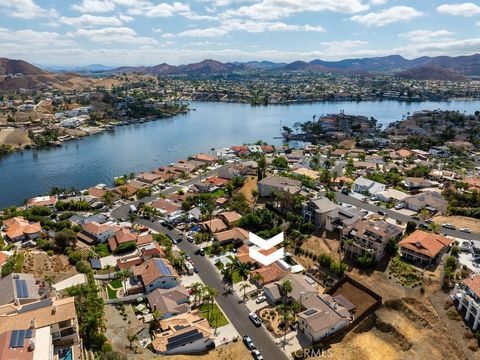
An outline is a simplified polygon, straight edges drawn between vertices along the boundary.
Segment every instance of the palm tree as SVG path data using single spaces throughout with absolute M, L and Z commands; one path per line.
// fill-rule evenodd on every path
M 125 296 L 127 292 L 126 288 L 126 284 L 125 280 L 129 279 L 131 277 L 131 273 L 129 269 L 128 269 L 118 272 L 117 274 L 120 278 L 122 282 L 122 284 L 124 291 L 124 296 Z
M 265 156 L 261 156 L 258 160 L 257 162 L 258 172 L 258 180 L 260 180 L 264 178 L 265 176 L 267 165 L 266 159 Z
M 45 275 L 44 280 L 44 282 L 48 284 L 49 292 L 50 293 L 52 289 L 52 285 L 54 282 L 54 280 L 55 276 Z
M 129 342 L 129 348 L 132 349 L 132 343 L 137 340 L 137 336 L 135 334 L 133 335 L 128 335 L 127 338 Z
M 287 326 L 288 316 L 288 307 L 287 309 L 289 295 L 292 291 L 292 285 L 290 281 L 288 280 L 284 280 L 281 285 L 281 291 L 283 299 L 284 311 L 284 339 L 283 346 L 285 349 L 286 341 Z
M 437 233 L 438 233 L 440 229 L 440 225 L 434 222 L 431 222 L 428 226 L 431 231 Z
M 202 294 L 204 285 L 202 283 L 198 282 L 193 282 L 189 287 L 191 290 L 194 297 L 194 306 L 197 305 L 198 301 L 200 300 L 201 294 Z
M 109 207 L 113 202 L 113 201 L 115 198 L 115 196 L 112 191 L 108 190 L 103 194 L 102 198 L 103 202 Z
M 251 285 L 245 282 L 245 283 L 240 284 L 240 291 L 243 291 L 243 302 L 245 302 L 246 296 L 246 289 L 251 287 Z
M 119 190 L 120 190 L 122 198 L 125 199 L 129 198 L 128 197 L 128 188 L 125 186 L 121 186 Z
M 254 283 L 259 284 L 260 284 L 260 282 L 264 280 L 263 276 L 259 273 L 254 273 L 250 278 Z

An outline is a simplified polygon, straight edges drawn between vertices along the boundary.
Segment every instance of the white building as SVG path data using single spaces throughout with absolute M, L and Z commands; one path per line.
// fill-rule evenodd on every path
M 477 330 L 480 323 L 480 275 L 477 274 L 463 280 L 462 284 L 457 284 L 451 296 L 452 299 L 456 305 L 459 312 L 468 324 L 470 324 L 473 330 Z
M 353 186 L 353 191 L 358 193 L 365 194 L 375 195 L 386 190 L 386 185 L 368 179 L 363 177 L 359 177 L 354 181 Z

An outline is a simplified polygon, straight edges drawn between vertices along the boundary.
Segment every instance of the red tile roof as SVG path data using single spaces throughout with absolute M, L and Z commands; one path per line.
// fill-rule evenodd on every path
M 451 245 L 452 242 L 453 241 L 442 235 L 433 233 L 426 232 L 421 230 L 417 230 L 399 242 L 399 246 L 409 250 L 415 252 L 422 254 L 431 258 L 433 258 L 441 252 L 447 246 Z

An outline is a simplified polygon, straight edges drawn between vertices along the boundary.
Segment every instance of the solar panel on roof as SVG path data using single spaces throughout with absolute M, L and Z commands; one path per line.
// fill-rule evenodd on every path
M 19 308 L 18 313 L 22 313 L 37 309 L 52 305 L 52 298 L 47 298 L 47 299 L 32 303 L 25 305 L 20 309 Z
M 33 336 L 33 330 L 31 329 L 27 329 L 25 335 L 26 338 L 32 338 Z
M 22 279 L 15 279 L 15 283 L 16 287 L 17 295 L 18 298 L 28 298 L 29 296 L 26 280 Z
M 26 330 L 13 330 L 11 334 L 10 343 L 10 348 L 19 348 L 24 346 L 24 343 L 26 335 Z
M 186 344 L 203 338 L 203 334 L 196 329 L 195 329 L 179 335 L 170 338 L 168 343 L 166 346 L 167 350 L 171 350 L 172 349 Z
M 160 269 L 161 272 L 166 275 L 172 275 L 172 271 L 171 270 L 162 260 L 158 259 L 155 260 L 157 260 L 157 264 Z
M 318 311 L 315 309 L 310 309 L 305 311 L 305 315 L 309 316 L 314 314 Z

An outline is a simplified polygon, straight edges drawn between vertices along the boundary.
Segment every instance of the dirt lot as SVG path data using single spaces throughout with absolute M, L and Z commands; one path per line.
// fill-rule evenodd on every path
M 24 262 L 23 271 L 34 274 L 35 278 L 42 281 L 46 275 L 53 277 L 55 283 L 77 274 L 75 267 L 70 265 L 66 256 L 62 255 L 56 255 L 49 257 L 45 252 L 39 251 L 30 251 L 26 253 Z
M 371 306 L 377 301 L 374 298 L 364 291 L 356 287 L 349 282 L 345 282 L 334 292 L 333 296 L 342 295 L 356 306 L 355 316 L 359 317 Z
M 229 344 L 221 347 L 217 348 L 205 355 L 190 356 L 186 355 L 168 356 L 162 356 L 161 359 L 172 360 L 228 360 L 251 359 L 251 356 L 249 352 L 241 341 L 237 341 L 239 342 Z
M 339 241 L 326 238 L 322 237 L 312 236 L 307 239 L 307 240 L 303 242 L 301 248 L 307 251 L 313 252 L 314 254 L 318 254 L 322 253 L 326 254 L 330 256 L 334 256 L 338 257 Z
M 14 147 L 23 147 L 32 143 L 27 131 L 23 129 L 15 129 L 4 129 L 0 130 L 0 144 L 4 144 L 11 145 Z
M 444 223 L 449 223 L 454 225 L 457 229 L 466 227 L 471 229 L 471 231 L 476 232 L 480 232 L 480 220 L 468 217 L 458 216 L 438 216 L 433 218 L 434 222 L 440 225 Z
M 247 200 L 250 205 L 254 204 L 254 199 L 252 195 L 252 190 L 256 190 L 258 191 L 257 181 L 257 177 L 255 176 L 247 176 L 245 180 L 244 184 L 240 190 L 238 191 L 241 193 L 245 196 Z

